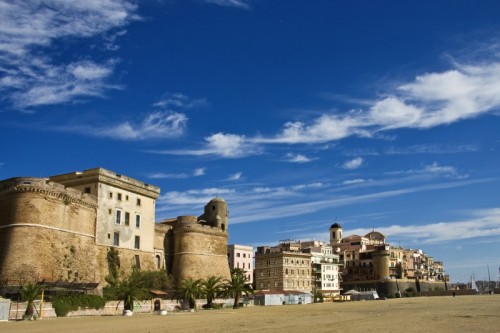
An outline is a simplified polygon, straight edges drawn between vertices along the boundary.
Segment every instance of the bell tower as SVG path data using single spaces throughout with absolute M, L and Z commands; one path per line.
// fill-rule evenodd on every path
M 342 227 L 340 224 L 336 223 L 335 223 L 331 225 L 330 230 L 330 243 L 332 246 L 340 243 L 342 239 Z

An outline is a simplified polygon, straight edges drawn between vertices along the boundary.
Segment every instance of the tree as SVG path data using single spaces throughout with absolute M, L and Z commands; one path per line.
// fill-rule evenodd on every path
M 222 290 L 222 282 L 221 284 L 222 278 L 220 277 L 211 276 L 206 279 L 207 280 L 202 280 L 200 284 L 201 294 L 202 294 L 206 297 L 207 301 L 206 308 L 212 308 L 213 306 L 213 300 Z
M 41 294 L 42 290 L 41 286 L 37 284 L 29 283 L 27 284 L 22 286 L 20 290 L 21 295 L 22 299 L 28 303 L 27 306 L 25 313 L 25 316 L 32 318 L 34 313 L 34 300 Z
M 196 305 L 195 299 L 201 294 L 201 280 L 195 280 L 191 278 L 189 279 L 183 280 L 181 284 L 176 288 L 173 298 L 180 300 L 188 300 L 189 304 L 189 309 L 195 309 Z
M 245 273 L 242 269 L 236 268 L 231 271 L 231 280 L 226 280 L 224 287 L 226 295 L 229 296 L 234 297 L 234 302 L 233 309 L 239 309 L 239 299 L 243 293 L 247 295 L 253 294 L 253 290 L 250 284 L 246 281 Z
M 138 301 L 140 299 L 145 299 L 150 296 L 148 290 L 144 285 L 144 282 L 141 278 L 141 272 L 135 268 L 134 268 L 130 276 L 126 278 L 121 281 L 116 282 L 114 285 L 109 287 L 106 292 L 109 298 L 116 299 L 123 301 L 124 305 L 124 310 L 129 310 L 133 311 L 133 305 L 134 301 Z

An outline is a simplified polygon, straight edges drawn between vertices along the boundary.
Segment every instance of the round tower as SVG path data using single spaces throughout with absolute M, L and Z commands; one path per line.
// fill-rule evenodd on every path
M 376 280 L 385 280 L 390 279 L 390 252 L 387 247 L 382 247 L 372 253 L 373 263 L 373 270 Z
M 335 245 L 340 244 L 340 243 L 342 239 L 342 227 L 340 224 L 336 223 L 335 223 L 331 225 L 330 230 L 330 243 L 332 246 Z
M 207 223 L 213 227 L 217 227 L 225 231 L 227 230 L 228 226 L 228 211 L 227 204 L 223 198 L 217 197 L 206 204 L 204 209 L 204 213 L 203 217 Z

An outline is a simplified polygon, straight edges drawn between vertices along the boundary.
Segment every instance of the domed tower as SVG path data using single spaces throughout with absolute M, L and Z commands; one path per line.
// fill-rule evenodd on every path
M 330 243 L 332 246 L 335 245 L 340 244 L 340 243 L 342 239 L 342 227 L 340 224 L 336 223 L 335 223 L 331 225 L 330 230 Z
M 206 204 L 204 210 L 204 214 L 198 218 L 201 220 L 204 220 L 206 224 L 207 224 L 213 227 L 219 227 L 222 231 L 226 231 L 228 226 L 228 211 L 227 204 L 223 198 L 217 197 Z

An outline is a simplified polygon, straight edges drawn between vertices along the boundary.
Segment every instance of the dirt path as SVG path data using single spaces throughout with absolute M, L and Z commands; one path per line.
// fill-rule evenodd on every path
M 393 332 L 397 333 L 416 332 L 420 333 L 427 332 L 500 332 L 500 295 L 482 295 L 478 296 L 413 298 L 393 299 L 382 301 L 374 301 L 266 307 L 250 307 L 237 310 L 227 309 L 223 310 L 199 311 L 195 313 L 170 313 L 166 316 L 143 314 L 136 314 L 132 317 L 92 317 L 44 319 L 33 322 L 0 322 L 0 333 L 47 332 L 65 332 L 69 333 L 84 332 L 116 332 L 120 333 L 133 332 L 266 332 L 303 332 L 307 333 L 326 332 Z

